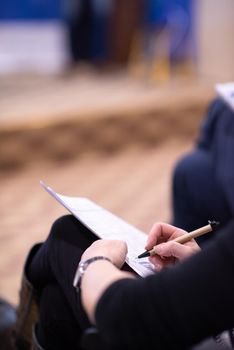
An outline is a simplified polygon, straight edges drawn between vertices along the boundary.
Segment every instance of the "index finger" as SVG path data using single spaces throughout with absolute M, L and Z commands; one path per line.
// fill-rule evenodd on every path
M 148 236 L 145 248 L 147 250 L 152 249 L 156 244 L 170 240 L 182 235 L 183 235 L 187 232 L 183 230 L 172 225 L 165 223 L 160 222 L 154 224 Z

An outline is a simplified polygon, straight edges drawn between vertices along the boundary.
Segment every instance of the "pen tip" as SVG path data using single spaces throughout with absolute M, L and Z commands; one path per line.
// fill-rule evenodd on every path
M 220 222 L 213 220 L 208 220 L 208 223 L 211 225 L 212 229 L 213 230 L 217 228 L 218 225 L 219 227 L 220 223 Z
M 144 252 L 138 256 L 138 258 L 142 258 L 150 256 L 150 253 L 147 251 Z

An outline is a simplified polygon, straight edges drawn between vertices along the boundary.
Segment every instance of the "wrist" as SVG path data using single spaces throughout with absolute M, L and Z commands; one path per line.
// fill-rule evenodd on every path
M 80 295 L 82 305 L 91 323 L 95 324 L 95 312 L 96 306 L 101 297 L 105 291 L 110 285 L 118 280 L 128 278 L 134 278 L 134 276 L 129 273 L 120 270 L 114 265 L 105 260 L 98 260 L 95 264 L 91 264 L 84 275 L 81 282 Z
M 81 282 L 85 273 L 85 272 L 89 266 L 95 262 L 100 261 L 107 261 L 111 263 L 112 265 L 112 261 L 108 258 L 104 256 L 95 256 L 85 260 L 81 260 L 79 264 L 78 265 L 74 278 L 73 282 L 73 286 L 76 288 L 77 292 L 81 289 Z

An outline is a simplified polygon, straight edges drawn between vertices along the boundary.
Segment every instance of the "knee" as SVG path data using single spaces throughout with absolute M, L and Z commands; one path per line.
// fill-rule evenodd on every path
M 174 168 L 172 176 L 172 181 L 174 189 L 176 187 L 183 188 L 185 185 L 186 180 L 193 172 L 194 160 L 193 162 L 194 157 L 193 154 L 188 154 L 178 161 Z
M 64 235 L 66 235 L 66 233 L 69 229 L 71 225 L 73 225 L 75 218 L 71 215 L 64 215 L 55 220 L 53 224 L 52 225 L 50 233 L 50 239 L 53 239 L 60 238 Z
M 62 216 L 55 220 L 52 226 L 52 229 L 55 231 L 59 231 L 60 229 L 64 229 L 65 226 L 66 228 L 68 224 L 69 225 L 72 221 L 73 223 L 73 216 L 71 215 L 65 215 L 63 216 Z
M 210 155 L 206 152 L 200 149 L 196 149 L 179 160 L 174 169 L 173 174 L 173 186 L 178 186 L 183 188 L 186 184 L 191 183 L 193 184 L 199 178 L 211 170 L 211 159 Z

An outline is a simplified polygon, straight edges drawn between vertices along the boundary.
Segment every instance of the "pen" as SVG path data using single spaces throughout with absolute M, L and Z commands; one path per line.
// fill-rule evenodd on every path
M 209 220 L 207 225 L 190 232 L 180 236 L 172 240 L 170 241 L 172 241 L 183 244 L 194 238 L 198 237 L 214 230 L 219 224 L 219 222 L 215 221 L 211 221 Z M 150 256 L 156 255 L 156 254 L 153 247 L 152 249 L 144 252 L 138 256 L 138 258 L 142 258 Z

